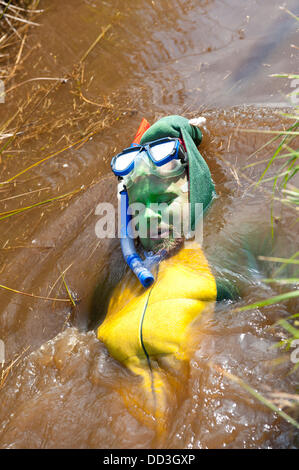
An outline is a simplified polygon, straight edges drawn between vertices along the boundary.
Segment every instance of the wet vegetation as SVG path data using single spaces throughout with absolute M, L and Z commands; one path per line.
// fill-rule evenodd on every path
M 275 152 L 270 156 L 262 173 L 255 186 L 257 186 L 267 181 L 273 181 L 273 201 L 278 200 L 282 205 L 286 204 L 297 210 L 299 209 L 299 187 L 296 183 L 296 176 L 299 171 L 299 148 L 295 145 L 298 144 L 299 114 L 299 106 L 293 105 L 289 113 L 281 112 L 282 125 L 285 118 L 293 119 L 294 124 L 288 126 L 270 141 L 266 143 L 264 148 L 272 142 L 278 142 Z M 299 250 L 289 258 L 259 257 L 264 262 L 276 263 L 273 278 L 269 279 L 263 279 L 263 282 L 271 284 L 278 284 L 283 288 L 287 287 L 292 289 L 275 296 L 242 308 L 247 309 L 258 307 L 262 307 L 280 302 L 298 298 L 299 272 L 298 265 Z M 284 349 L 290 354 L 293 348 L 299 344 L 296 340 L 299 340 L 299 312 L 288 317 L 278 320 L 275 325 L 280 326 L 288 333 L 288 337 L 277 343 L 277 347 Z M 272 397 L 272 406 L 276 404 L 282 409 L 287 407 L 298 419 L 299 413 L 299 394 L 289 394 L 274 392 L 270 394 Z M 267 178 L 267 172 L 275 160 L 281 160 L 281 165 L 274 176 Z M 277 74 L 272 77 L 278 77 L 290 80 L 295 80 L 299 84 L 299 75 L 293 74 Z M 297 103 L 299 94 L 298 88 L 289 94 L 290 104 Z M 288 230 L 295 230 L 298 225 L 299 218 L 295 216 L 295 220 Z M 272 203 L 271 212 L 272 235 L 274 231 L 274 209 Z M 285 415 L 284 418 L 292 423 L 295 427 L 299 429 L 299 423 Z M 285 267 L 292 267 L 293 277 L 286 276 Z M 291 373 L 296 373 L 299 363 L 295 363 Z M 295 15 L 291 15 L 298 21 L 299 19 Z M 267 402 L 266 405 L 271 407 L 271 403 Z M 264 397 L 257 397 L 262 401 Z M 280 414 L 280 410 L 275 410 Z

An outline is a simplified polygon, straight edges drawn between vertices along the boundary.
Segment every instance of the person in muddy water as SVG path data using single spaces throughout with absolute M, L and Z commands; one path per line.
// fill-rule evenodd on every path
M 217 301 L 232 301 L 239 296 L 238 288 L 232 280 L 214 274 L 198 240 L 188 240 L 196 231 L 199 213 L 208 218 L 209 208 L 216 194 L 209 168 L 197 148 L 201 141 L 202 134 L 198 126 L 205 122 L 202 118 L 191 120 L 178 116 L 169 116 L 159 120 L 143 134 L 139 145 L 135 144 L 112 159 L 112 169 L 119 179 L 131 207 L 139 203 L 139 214 L 131 221 L 139 235 L 139 244 L 148 252 L 144 267 L 155 279 L 146 289 L 132 271 L 128 271 L 114 290 L 110 298 L 106 318 L 97 330 L 98 337 L 105 345 L 111 356 L 127 367 L 133 374 L 128 382 L 120 384 L 119 392 L 133 415 L 154 428 L 160 440 L 167 430 L 167 418 L 169 410 L 177 406 L 184 395 L 184 384 L 188 375 L 188 366 L 200 334 L 201 319 L 213 316 Z M 202 208 L 202 212 L 197 212 L 198 205 Z

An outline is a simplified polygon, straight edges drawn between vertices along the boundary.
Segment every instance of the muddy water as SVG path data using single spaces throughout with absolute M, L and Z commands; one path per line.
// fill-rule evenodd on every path
M 78 303 L 74 309 L 68 302 L 46 300 L 0 290 L 0 337 L 5 342 L 7 363 L 22 354 L 0 391 L 0 446 L 12 448 L 86 447 L 91 448 L 165 447 L 174 448 L 221 448 L 292 447 L 296 445 L 296 437 L 292 428 L 211 365 L 211 363 L 239 377 L 266 396 L 273 392 L 295 393 L 296 379 L 288 355 L 273 347 L 283 333 L 271 327 L 276 320 L 297 311 L 295 302 L 235 314 L 230 304 L 218 305 L 213 319 L 204 320 L 195 330 L 198 346 L 190 363 L 190 376 L 178 407 L 170 407 L 169 431 L 163 442 L 155 440 L 155 433 L 130 414 L 117 390 L 119 383 L 129 383 L 133 394 L 139 382 L 109 356 L 105 348 L 96 338 L 94 329 L 103 319 L 109 292 L 126 271 L 117 240 L 95 238 L 96 204 L 105 201 L 116 204 L 115 180 L 110 176 L 109 165 L 111 155 L 129 143 L 143 115 L 151 122 L 166 114 L 182 114 L 189 117 L 202 113 L 208 120 L 201 150 L 210 167 L 219 197 L 209 212 L 204 224 L 204 247 L 213 270 L 232 275 L 243 287 L 241 305 L 278 293 L 277 289 L 264 284 L 256 271 L 245 269 L 246 260 L 240 251 L 242 237 L 250 233 L 254 251 L 261 255 L 270 227 L 270 184 L 257 191 L 252 185 L 264 167 L 263 163 L 244 170 L 245 165 L 268 158 L 271 149 L 250 155 L 269 139 L 264 134 L 243 132 L 243 128 L 272 130 L 281 127 L 276 105 L 286 105 L 285 94 L 291 91 L 287 82 L 269 77 L 269 73 L 294 72 L 299 53 L 289 44 L 296 44 L 294 20 L 278 8 L 279 1 L 247 1 L 245 6 L 234 0 L 194 2 L 179 0 L 121 2 L 116 0 L 104 2 L 75 0 L 64 2 L 43 0 L 39 4 L 46 10 L 36 20 L 42 25 L 29 31 L 15 75 L 7 85 L 6 103 L 0 109 L 2 125 L 15 115 L 4 130 L 14 135 L 1 156 L 1 182 L 11 180 L 0 187 L 1 213 L 74 192 L 78 193 L 1 220 L 0 284 L 37 296 L 68 299 L 62 273 L 69 290 Z M 291 255 L 296 249 L 295 211 L 277 203 L 274 248 L 277 256 Z M 79 143 L 16 177 L 17 173 L 75 142 Z M 102 28 L 110 25 L 109 29 L 95 47 L 86 55 Z M 296 2 L 289 1 L 286 6 L 292 10 Z

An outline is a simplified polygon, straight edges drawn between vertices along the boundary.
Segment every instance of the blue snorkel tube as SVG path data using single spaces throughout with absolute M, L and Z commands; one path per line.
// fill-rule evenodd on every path
M 129 235 L 129 227 L 131 216 L 128 214 L 129 202 L 128 194 L 125 188 L 120 191 L 121 219 L 121 228 L 120 232 L 121 240 L 121 247 L 124 258 L 126 262 L 136 276 L 144 287 L 149 287 L 154 281 L 154 277 L 150 271 L 144 265 L 142 260 L 136 251 L 134 242 L 133 238 Z
M 125 186 L 122 183 L 122 188 L 120 191 L 120 200 L 121 222 L 121 228 L 120 232 L 122 253 L 127 264 L 145 288 L 149 287 L 154 281 L 154 277 L 148 268 L 144 264 L 144 263 L 136 251 L 134 241 L 129 232 L 131 217 L 128 212 L 129 206 L 129 200 L 127 191 Z M 150 126 L 146 119 L 143 118 L 133 142 L 131 145 L 132 147 L 140 142 L 141 137 L 143 134 Z

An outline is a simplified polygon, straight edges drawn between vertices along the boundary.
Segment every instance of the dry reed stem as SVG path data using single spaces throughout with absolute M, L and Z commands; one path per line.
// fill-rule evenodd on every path
M 54 298 L 44 296 L 40 296 L 30 293 L 23 292 L 6 286 L 0 284 L 0 288 L 7 290 L 11 292 L 26 296 L 38 299 L 50 301 L 55 301 L 67 303 L 70 303 L 70 299 L 66 299 Z
M 0 377 L 0 391 L 4 386 L 6 381 L 10 371 L 11 371 L 14 365 L 18 362 L 19 362 L 24 353 L 31 347 L 29 345 L 27 348 L 23 350 L 23 351 L 16 359 L 12 360 L 8 366 L 7 366 L 4 370 L 2 366 L 2 369 Z
M 50 295 L 54 288 L 62 277 L 74 263 L 74 260 L 59 276 L 54 283 L 50 289 L 48 293 L 48 295 Z
M 62 275 L 62 279 L 66 290 L 69 297 L 70 301 L 74 308 L 75 306 L 76 308 L 76 302 L 73 297 L 65 280 L 65 277 L 63 272 Z
M 80 60 L 80 63 L 84 62 L 87 57 L 89 54 L 98 43 L 104 36 L 105 36 L 106 32 L 113 26 L 110 24 L 102 28 L 102 30 L 101 32 L 96 39 L 91 45 L 85 53 Z

